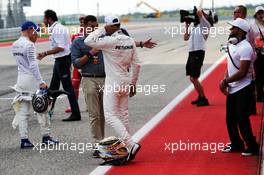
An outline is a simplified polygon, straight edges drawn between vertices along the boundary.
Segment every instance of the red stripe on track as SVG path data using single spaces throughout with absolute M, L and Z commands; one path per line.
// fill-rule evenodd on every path
M 112 167 L 107 174 L 115 175 L 116 174 L 129 174 L 133 175 L 138 174 L 146 175 L 159 174 L 195 175 L 252 175 L 257 174 L 258 168 L 258 156 L 248 157 L 243 157 L 238 153 L 223 153 L 219 151 L 214 154 L 209 151 L 175 151 L 173 154 L 171 151 L 165 150 L 165 143 L 180 143 L 180 141 L 187 143 L 207 143 L 213 146 L 213 143 L 228 143 L 229 141 L 225 123 L 225 96 L 220 93 L 218 86 L 221 79 L 223 78 L 226 67 L 226 63 L 222 63 L 202 82 L 207 96 L 211 105 L 208 107 L 199 108 L 190 104 L 191 101 L 196 98 L 197 94 L 193 91 L 168 114 L 166 118 L 162 121 L 146 136 L 140 141 L 142 147 L 135 160 L 127 165 L 116 167 Z M 252 116 L 251 121 L 254 132 L 258 139 L 259 137 L 261 119 L 260 115 L 256 116 Z M 259 108 L 258 114 L 260 114 L 260 110 Z

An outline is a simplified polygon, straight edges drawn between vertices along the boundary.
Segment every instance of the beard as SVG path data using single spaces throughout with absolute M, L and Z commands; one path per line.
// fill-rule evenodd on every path
M 237 36 L 236 35 L 231 33 L 228 38 L 229 41 L 230 39 L 231 38 L 237 38 Z
M 264 24 L 264 17 L 260 18 L 259 22 L 262 24 Z
M 238 43 L 239 39 L 238 38 L 235 34 L 231 33 L 228 38 L 228 42 L 231 44 L 235 44 L 234 45 Z

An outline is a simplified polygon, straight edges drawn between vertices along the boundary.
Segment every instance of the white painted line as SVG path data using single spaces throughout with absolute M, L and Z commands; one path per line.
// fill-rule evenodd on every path
M 7 98 L 4 97 L 2 98 L 0 98 L 0 100 L 13 100 L 15 98 L 13 97 L 5 97 Z M 68 96 L 66 95 L 62 95 L 57 98 L 58 99 L 62 99 Z
M 188 87 L 175 98 L 164 108 L 157 114 L 148 122 L 132 136 L 132 139 L 137 142 L 138 142 L 145 136 L 162 120 L 166 117 L 168 113 L 172 111 L 189 93 L 194 89 L 192 85 L 189 85 Z M 227 55 L 224 55 L 202 74 L 200 78 L 201 81 L 205 79 L 219 64 L 223 62 L 226 56 Z M 112 166 L 98 166 L 95 170 L 90 173 L 90 175 L 100 175 L 104 174 L 108 171 L 109 171 Z
M 13 100 L 13 98 L 9 97 L 11 98 L 8 97 L 6 98 L 0 98 L 0 100 Z

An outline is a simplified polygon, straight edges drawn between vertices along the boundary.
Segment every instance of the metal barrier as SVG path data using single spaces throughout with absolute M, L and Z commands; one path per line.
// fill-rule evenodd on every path
M 10 28 L 4 29 L 0 29 L 0 42 L 3 41 L 15 40 L 15 39 L 19 38 L 20 34 L 20 28 L 18 27 L 16 28 Z

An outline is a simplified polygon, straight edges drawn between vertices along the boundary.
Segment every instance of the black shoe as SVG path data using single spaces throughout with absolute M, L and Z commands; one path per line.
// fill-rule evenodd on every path
M 141 145 L 137 143 L 135 143 L 131 149 L 128 155 L 127 160 L 128 161 L 132 161 L 133 160 L 140 149 L 141 147 Z
M 229 145 L 225 147 L 222 151 L 224 153 L 239 152 L 244 150 L 244 146 L 240 145 L 241 146 L 232 145 L 234 144 L 229 144 Z
M 47 145 L 54 145 L 59 144 L 59 141 L 52 138 L 53 137 L 47 136 L 43 136 L 42 140 L 42 144 Z
M 29 139 L 21 139 L 21 149 L 29 149 L 34 147 L 34 146 L 30 141 Z
M 209 106 L 209 103 L 207 98 L 205 97 L 201 97 L 198 101 L 196 105 L 199 107 L 205 106 Z
M 196 105 L 200 99 L 200 97 L 197 98 L 197 99 L 191 102 L 192 105 Z
M 240 154 L 243 156 L 249 156 L 258 155 L 259 153 L 259 146 L 255 146 L 253 147 L 249 147 L 244 151 Z
M 65 122 L 74 121 L 80 121 L 81 120 L 81 116 L 76 116 L 72 114 L 71 114 L 68 118 L 61 120 Z
M 100 152 L 97 150 L 95 150 L 92 155 L 93 158 L 101 158 L 99 154 Z

